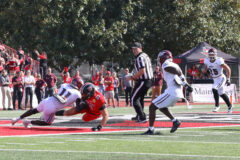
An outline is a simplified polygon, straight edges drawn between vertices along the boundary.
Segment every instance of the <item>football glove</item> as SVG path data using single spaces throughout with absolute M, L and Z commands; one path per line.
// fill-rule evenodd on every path
M 184 86 L 187 91 L 191 93 L 192 91 L 193 93 L 193 88 L 188 84 L 186 83 Z
M 92 127 L 92 131 L 99 131 L 103 128 L 101 127 L 103 126 L 99 125 L 95 127 Z
M 230 78 L 227 78 L 226 83 L 227 86 L 230 86 L 231 85 Z

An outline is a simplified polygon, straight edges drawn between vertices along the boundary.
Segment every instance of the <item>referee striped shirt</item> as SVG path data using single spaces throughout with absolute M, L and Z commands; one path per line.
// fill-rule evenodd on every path
M 142 52 L 140 53 L 139 53 L 136 59 L 134 67 L 135 67 L 136 72 L 139 72 L 140 69 L 145 68 L 145 72 L 146 71 L 143 75 L 138 78 L 138 80 L 151 80 L 153 77 L 153 71 L 152 67 L 151 60 L 147 54 L 143 52 Z

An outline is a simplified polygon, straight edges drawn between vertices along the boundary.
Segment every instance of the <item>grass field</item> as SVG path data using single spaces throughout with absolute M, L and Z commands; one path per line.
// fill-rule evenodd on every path
M 211 160 L 215 160 L 219 159 L 223 160 L 240 159 L 240 105 L 235 105 L 234 111 L 239 111 L 231 115 L 228 115 L 223 113 L 211 114 L 212 105 L 193 105 L 192 109 L 188 109 L 184 106 L 177 106 L 171 109 L 176 115 L 178 117 L 188 114 L 194 117 L 205 114 L 209 116 L 203 121 L 208 122 L 218 121 L 217 119 L 211 119 L 211 117 L 220 118 L 219 121 L 229 121 L 231 123 L 239 123 L 239 126 L 212 127 L 202 128 L 180 128 L 173 134 L 169 133 L 170 128 L 157 128 L 156 135 L 141 135 L 147 128 L 137 128 L 143 131 L 115 132 L 105 132 L 107 133 L 96 132 L 62 135 L 27 136 L 25 137 L 0 137 L 0 160 L 74 160 Z M 133 116 L 134 112 L 132 108 L 128 107 L 124 107 L 120 108 L 110 108 L 109 113 L 111 117 L 115 117 L 128 114 Z M 0 119 L 10 119 L 17 116 L 24 111 L 2 111 L 0 114 Z M 226 112 L 226 106 L 221 106 L 220 112 Z M 193 121 L 196 119 L 190 117 L 190 119 L 181 121 Z M 148 107 L 146 107 L 146 113 L 148 113 Z M 37 115 L 33 117 L 38 117 L 41 115 Z M 159 111 L 157 114 L 162 115 Z

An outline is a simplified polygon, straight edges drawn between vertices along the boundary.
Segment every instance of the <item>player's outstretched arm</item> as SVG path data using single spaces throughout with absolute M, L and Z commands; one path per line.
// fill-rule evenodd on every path
M 105 124 L 107 123 L 108 119 L 108 113 L 107 108 L 103 108 L 105 109 L 101 110 L 102 119 L 99 125 L 95 127 L 92 127 L 92 131 L 100 131 Z

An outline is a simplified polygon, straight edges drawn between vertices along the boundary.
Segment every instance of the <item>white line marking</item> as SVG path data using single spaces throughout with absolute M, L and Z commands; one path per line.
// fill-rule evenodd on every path
M 51 144 L 64 144 L 66 142 L 38 142 L 38 143 Z
M 39 145 L 37 144 L 25 143 L 11 143 L 7 142 L 4 144 L 17 145 Z
M 104 154 L 121 154 L 130 155 L 128 154 L 135 155 L 142 155 L 159 156 L 171 156 L 188 157 L 195 157 L 212 158 L 221 158 L 239 159 L 239 157 L 235 156 L 228 156 L 212 155 L 194 155 L 176 154 L 170 154 L 152 153 L 144 153 L 126 152 L 112 152 L 94 151 L 81 151 L 63 150 L 38 150 L 20 149 L 0 149 L 0 151 L 10 151 L 27 152 L 42 152 L 59 153 L 87 153 Z

